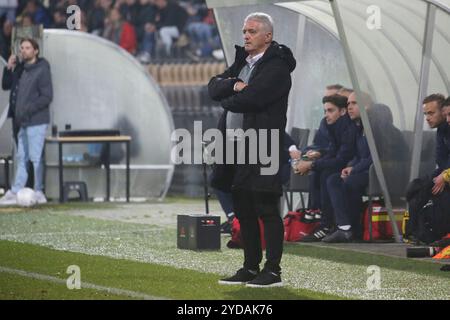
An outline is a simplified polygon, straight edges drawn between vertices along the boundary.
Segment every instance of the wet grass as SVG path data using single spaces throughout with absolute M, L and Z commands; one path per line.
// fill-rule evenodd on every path
M 7 241 L 0 241 L 0 256 L 1 266 L 66 279 L 68 266 L 75 265 L 80 267 L 81 283 L 85 281 L 99 285 L 138 292 L 162 298 L 194 300 L 291 300 L 338 299 L 339 297 L 302 289 L 284 288 L 274 288 L 258 290 L 241 286 L 222 286 L 217 283 L 221 275 L 199 272 L 154 264 L 67 252 L 54 250 L 36 245 L 23 244 Z M 0 272 L 0 299 L 98 299 L 121 298 L 92 290 L 69 290 L 62 285 L 35 280 Z

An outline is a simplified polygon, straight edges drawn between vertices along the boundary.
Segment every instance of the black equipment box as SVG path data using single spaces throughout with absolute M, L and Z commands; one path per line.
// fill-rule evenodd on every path
M 204 215 L 193 214 L 191 215 L 177 215 L 177 246 L 179 249 L 198 250 L 220 250 L 221 246 L 220 229 L 220 216 Z
M 205 214 L 177 215 L 177 246 L 179 249 L 198 250 L 221 250 L 220 216 L 214 216 L 209 214 L 209 197 L 207 175 L 207 164 L 203 161 L 204 194 L 205 198 Z M 202 141 L 203 151 L 204 153 L 206 144 Z

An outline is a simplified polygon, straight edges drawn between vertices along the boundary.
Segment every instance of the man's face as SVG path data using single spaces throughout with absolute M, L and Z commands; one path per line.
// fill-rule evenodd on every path
M 22 43 L 20 47 L 20 51 L 22 58 L 25 62 L 27 62 L 31 61 L 36 58 L 38 54 L 38 50 L 35 50 L 32 45 L 29 41 L 26 41 Z
M 431 128 L 437 128 L 441 123 L 445 121 L 444 115 L 440 109 L 437 101 L 433 101 L 423 105 L 425 119 Z
M 245 50 L 250 56 L 254 56 L 265 51 L 265 50 L 270 43 L 272 39 L 272 34 L 266 31 L 262 23 L 258 21 L 252 20 L 246 20 L 248 21 L 244 24 L 243 31 L 244 46 Z
M 352 120 L 358 119 L 361 117 L 360 112 L 360 110 L 356 100 L 356 95 L 353 93 L 349 96 L 347 106 L 348 104 L 347 111 L 348 114 Z
M 450 105 L 446 106 L 444 106 L 442 110 L 443 115 L 445 118 L 448 125 L 450 125 Z
M 326 121 L 328 125 L 334 124 L 341 116 L 345 115 L 346 111 L 344 107 L 344 109 L 340 109 L 335 105 L 329 102 L 328 102 L 324 104 L 324 112 Z

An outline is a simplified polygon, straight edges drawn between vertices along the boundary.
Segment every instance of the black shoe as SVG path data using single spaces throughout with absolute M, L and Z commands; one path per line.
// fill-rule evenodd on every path
M 222 224 L 221 224 L 220 228 L 220 232 L 224 234 L 231 234 L 232 232 L 232 226 L 231 222 L 227 221 Z
M 345 230 L 338 229 L 338 230 L 322 239 L 322 242 L 329 243 L 346 243 L 351 242 L 353 238 L 352 235 L 352 231 L 348 230 L 349 231 L 343 231 Z
M 283 285 L 280 274 L 268 271 L 262 271 L 255 279 L 251 281 L 246 284 L 246 287 L 258 288 L 269 287 L 282 287 Z
M 227 285 L 237 285 L 244 284 L 255 279 L 258 275 L 260 273 L 257 271 L 251 271 L 244 268 L 240 268 L 236 273 L 236 274 L 231 277 L 219 280 L 218 284 Z
M 330 229 L 328 228 L 323 228 L 319 229 L 313 233 L 301 239 L 300 242 L 319 242 L 323 239 L 330 233 Z

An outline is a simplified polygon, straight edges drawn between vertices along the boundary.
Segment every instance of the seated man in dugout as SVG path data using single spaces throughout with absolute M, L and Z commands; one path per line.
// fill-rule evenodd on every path
M 352 161 L 339 173 L 334 174 L 329 177 L 327 181 L 327 186 L 330 196 L 333 214 L 335 219 L 337 228 L 335 232 L 325 237 L 322 241 L 329 243 L 351 242 L 354 238 L 359 238 L 361 234 L 360 221 L 363 205 L 362 196 L 369 182 L 369 169 L 372 163 L 372 159 L 361 119 L 360 110 L 356 98 L 356 94 L 352 93 L 348 100 L 348 115 L 355 124 L 357 128 L 356 147 L 356 154 Z
M 302 156 L 306 159 L 314 159 L 316 160 L 325 155 L 329 147 L 330 143 L 326 120 L 325 116 L 321 121 L 313 140 L 313 144 L 299 150 L 295 148 L 290 149 L 291 160 L 295 160 L 300 161 Z M 313 188 L 316 185 L 311 181 L 315 179 L 315 174 L 311 173 L 309 176 L 310 183 L 308 184 L 311 186 L 309 194 L 308 207 L 304 216 L 305 222 L 310 223 L 321 220 L 320 190 Z M 326 97 L 332 96 L 338 94 L 348 98 L 349 94 L 353 90 L 345 88 L 341 84 L 327 85 L 324 95 Z
M 322 212 L 322 217 L 320 225 L 314 233 L 302 239 L 305 242 L 311 242 L 320 241 L 330 233 L 334 225 L 331 202 L 326 182 L 331 175 L 342 171 L 346 166 L 349 161 L 353 159 L 355 152 L 355 142 L 357 131 L 356 126 L 347 113 L 347 98 L 336 94 L 332 96 L 323 98 L 324 109 L 330 141 L 330 146 L 326 155 L 318 159 L 313 159 L 303 160 L 298 163 L 296 172 L 303 175 L 313 171 L 315 178 L 310 181 L 313 184 L 311 188 L 320 192 L 320 208 Z
M 447 169 L 450 168 L 450 101 L 441 94 L 432 94 L 424 99 L 423 104 L 424 115 L 429 127 L 433 129 L 437 128 L 436 147 L 435 153 L 436 161 L 436 170 L 428 177 L 419 178 L 412 181 L 407 188 L 407 197 L 410 217 L 408 225 L 409 239 L 413 241 L 419 240 L 430 239 L 424 236 L 422 226 L 423 220 L 420 214 L 425 205 L 432 199 L 433 205 L 437 208 L 442 206 L 446 207 L 446 201 L 450 192 L 447 186 L 448 173 Z M 450 209 L 436 209 L 434 212 L 435 215 L 430 223 L 433 225 L 433 233 L 431 236 L 434 240 L 438 239 L 449 232 L 450 226 L 449 213 Z
M 446 187 L 446 183 L 450 183 L 450 96 L 442 104 L 442 115 L 444 118 L 444 123 L 440 125 L 438 129 L 437 146 L 437 160 L 438 168 L 435 173 L 435 177 L 433 180 L 434 185 L 432 191 L 434 195 L 441 194 L 445 187 Z

